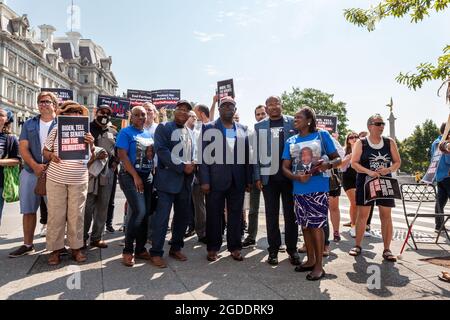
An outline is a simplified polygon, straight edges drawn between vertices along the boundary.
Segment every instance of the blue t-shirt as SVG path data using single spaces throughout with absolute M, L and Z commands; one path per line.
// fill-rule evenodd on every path
M 283 160 L 290 160 L 293 162 L 293 166 L 292 170 L 294 174 L 303 171 L 307 173 L 313 168 L 315 163 L 322 159 L 325 155 L 329 155 L 337 151 L 333 141 L 329 133 L 322 130 L 319 136 L 319 132 L 313 133 L 305 137 L 298 135 L 292 137 L 286 142 L 283 155 Z M 301 183 L 298 181 L 293 181 L 294 189 L 294 195 L 303 195 L 321 192 L 329 192 L 329 177 L 325 177 L 323 173 L 319 173 L 312 176 L 310 180 L 306 183 Z M 321 142 L 320 135 L 323 137 Z
M 153 171 L 153 159 L 148 158 L 148 150 L 154 143 L 152 136 L 149 131 L 145 130 L 137 130 L 134 126 L 130 126 L 121 130 L 117 138 L 116 147 L 120 149 L 126 150 L 129 159 L 131 163 L 137 172 L 143 173 L 147 173 Z

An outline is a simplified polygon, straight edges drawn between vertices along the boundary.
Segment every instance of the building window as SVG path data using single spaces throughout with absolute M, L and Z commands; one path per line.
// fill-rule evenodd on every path
M 23 60 L 19 60 L 19 76 L 23 78 L 27 77 L 26 76 L 26 64 Z
M 34 67 L 32 65 L 28 64 L 27 67 L 27 80 L 32 81 L 34 81 Z
M 7 99 L 12 102 L 16 101 L 15 100 L 15 83 L 10 81 L 7 85 Z
M 83 103 L 84 105 L 88 105 L 88 97 L 84 96 L 83 99 Z
M 24 87 L 20 86 L 19 86 L 17 90 L 17 100 L 18 104 L 23 105 L 24 105 L 25 101 L 25 91 Z
M 8 52 L 8 67 L 11 72 L 16 72 L 16 56 L 10 52 Z
M 27 92 L 26 101 L 26 105 L 31 108 L 33 105 L 33 92 L 29 90 Z
M 87 75 L 83 75 L 82 78 L 82 83 L 87 84 L 89 83 L 89 76 Z
M 46 83 L 46 78 L 43 76 L 41 76 L 41 88 L 47 88 Z

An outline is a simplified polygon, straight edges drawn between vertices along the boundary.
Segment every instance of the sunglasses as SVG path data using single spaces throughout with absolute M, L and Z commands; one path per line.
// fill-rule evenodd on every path
M 360 139 L 359 138 L 359 136 L 351 136 L 347 139 L 352 140 Z
M 372 125 L 378 127 L 384 126 L 387 124 L 384 122 L 375 122 L 377 123 L 372 123 Z

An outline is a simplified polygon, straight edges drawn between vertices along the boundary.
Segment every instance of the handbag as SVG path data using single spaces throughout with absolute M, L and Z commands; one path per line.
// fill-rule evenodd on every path
M 48 166 L 47 165 L 45 169 L 43 172 L 40 177 L 38 177 L 34 191 L 36 195 L 41 196 L 43 197 L 47 195 L 46 189 L 47 171 Z
M 2 195 L 6 203 L 13 203 L 19 201 L 19 178 L 20 172 L 19 165 L 12 167 L 4 167 L 4 178 L 3 193 Z

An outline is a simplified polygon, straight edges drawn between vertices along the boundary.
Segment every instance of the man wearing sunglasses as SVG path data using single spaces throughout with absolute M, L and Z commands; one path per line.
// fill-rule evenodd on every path
M 242 215 L 246 189 L 250 192 L 251 184 L 251 172 L 249 164 L 249 147 L 247 127 L 235 122 L 234 117 L 236 113 L 236 103 L 232 97 L 225 97 L 220 101 L 219 108 L 220 118 L 216 121 L 203 126 L 202 135 L 202 152 L 203 160 L 200 166 L 200 182 L 203 193 L 207 195 L 206 206 L 207 217 L 206 224 L 207 249 L 208 253 L 207 260 L 213 262 L 218 260 L 218 253 L 222 246 L 223 217 L 226 203 L 227 211 L 227 246 L 232 258 L 236 261 L 243 261 L 242 251 L 241 233 L 243 220 Z M 212 146 L 218 149 L 211 150 Z
M 15 258 L 30 254 L 34 252 L 33 239 L 37 221 L 36 214 L 41 201 L 41 197 L 35 194 L 34 190 L 38 179 L 46 169 L 45 161 L 43 157 L 42 151 L 49 132 L 53 129 L 56 124 L 55 120 L 56 116 L 55 112 L 58 105 L 58 101 L 55 95 L 49 92 L 41 92 L 38 96 L 37 100 L 39 111 L 39 115 L 29 120 L 23 125 L 19 140 L 19 152 L 25 164 L 20 176 L 20 209 L 23 216 L 24 245 L 9 254 L 9 258 Z

